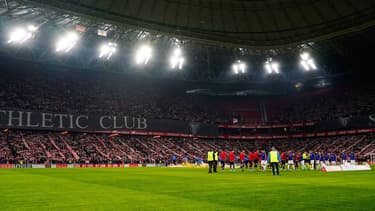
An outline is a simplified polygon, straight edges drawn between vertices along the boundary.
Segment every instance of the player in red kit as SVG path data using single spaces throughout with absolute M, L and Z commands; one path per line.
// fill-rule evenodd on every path
M 221 153 L 220 154 L 221 169 L 224 171 L 227 154 L 225 150 L 223 149 Z
M 244 169 L 244 166 L 245 152 L 242 150 L 240 153 L 240 164 L 241 170 L 243 173 Z
M 296 152 L 295 159 L 295 169 L 297 169 L 298 171 L 300 161 L 301 159 L 301 154 L 299 151 L 297 154 Z
M 259 162 L 259 154 L 257 149 L 253 154 L 253 159 L 254 167 L 256 170 Z
M 285 152 L 282 152 L 281 155 L 281 168 L 284 169 L 285 169 L 285 165 L 286 163 L 287 157 Z
M 229 154 L 229 162 L 231 171 L 234 171 L 235 169 L 235 164 L 234 166 L 235 159 L 235 155 L 233 149 Z
M 253 156 L 253 152 L 250 151 L 248 154 L 249 164 L 249 169 L 251 170 L 253 166 L 253 160 L 254 160 Z

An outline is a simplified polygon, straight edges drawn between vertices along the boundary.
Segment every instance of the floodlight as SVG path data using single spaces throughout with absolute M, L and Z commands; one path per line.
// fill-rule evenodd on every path
M 245 73 L 246 65 L 243 63 L 242 63 L 238 64 L 238 66 L 239 70 L 243 73 Z
M 181 55 L 181 51 L 180 48 L 176 48 L 174 51 L 174 55 L 176 56 L 180 56 Z
M 272 73 L 272 69 L 271 65 L 267 62 L 266 61 L 265 67 L 268 74 L 271 74 Z
M 309 72 L 310 68 L 306 61 L 301 61 L 300 63 L 307 72 L 308 70 Z
M 273 62 L 271 65 L 272 68 L 274 72 L 278 74 L 279 72 L 279 64 L 277 62 Z
M 32 25 L 29 25 L 25 27 L 18 27 L 12 30 L 11 31 L 9 35 L 8 43 L 12 43 L 21 44 L 25 42 L 33 37 L 38 28 L 37 27 Z
M 317 68 L 317 67 L 314 60 L 312 59 L 308 53 L 304 52 L 305 53 L 300 54 L 301 59 L 300 63 L 302 67 L 303 67 L 305 71 L 310 71 L 311 69 L 316 70 Z
M 242 73 L 242 74 L 246 72 L 246 64 L 242 62 L 239 60 L 232 65 L 232 69 L 235 75 L 236 74 Z
M 238 69 L 239 69 L 237 64 L 233 64 L 232 68 L 234 73 L 237 74 L 239 73 Z
M 68 52 L 77 44 L 79 37 L 76 32 L 68 32 L 63 36 L 59 38 L 56 44 L 56 52 L 63 52 L 67 53 Z
M 103 57 L 107 59 L 108 61 L 110 58 L 116 51 L 117 44 L 116 43 L 112 43 L 111 42 L 104 44 L 101 46 L 100 46 L 99 52 L 100 50 L 99 57 L 99 58 L 103 58 Z
M 173 52 L 172 56 L 170 58 L 170 65 L 172 69 L 174 69 L 178 68 L 180 71 L 182 68 L 185 60 L 182 56 L 182 53 L 180 48 L 176 48 Z
M 136 64 L 140 65 L 141 64 L 147 64 L 152 55 L 152 50 L 150 46 L 144 45 L 145 46 L 141 46 L 136 53 L 135 60 L 136 60 Z
M 279 74 L 280 72 L 279 67 L 280 69 L 280 64 L 278 62 L 272 61 L 272 58 L 269 58 L 265 63 L 265 68 L 267 73 L 270 74 L 274 73 Z
M 184 58 L 180 58 L 179 61 L 179 69 L 181 70 L 183 66 L 185 59 Z
M 300 56 L 302 60 L 306 60 L 309 59 L 310 55 L 307 53 L 305 52 L 300 55 Z
M 307 62 L 310 66 L 312 69 L 316 70 L 317 68 L 313 59 L 309 59 Z

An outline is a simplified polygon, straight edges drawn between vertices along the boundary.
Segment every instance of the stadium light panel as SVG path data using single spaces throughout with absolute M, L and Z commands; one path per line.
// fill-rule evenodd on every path
M 238 68 L 239 69 L 237 64 L 233 64 L 232 68 L 235 75 L 236 73 L 236 75 L 239 74 Z
M 180 48 L 176 48 L 174 51 L 174 55 L 177 56 L 181 56 L 181 49 Z
M 112 43 L 111 42 L 104 44 L 101 46 L 100 46 L 99 52 L 100 50 L 99 57 L 100 58 L 106 58 L 108 60 L 110 59 L 112 55 L 116 52 L 117 48 L 117 44 L 116 43 Z
M 274 72 L 278 74 L 279 72 L 279 64 L 277 62 L 273 62 L 275 63 L 271 63 L 273 64 L 271 65 L 273 70 L 276 71 Z
M 239 63 L 241 64 L 238 64 L 239 70 L 243 73 L 245 73 L 246 67 L 247 66 L 243 63 Z
M 310 56 L 309 54 L 305 52 L 306 53 L 302 53 L 300 56 L 302 60 L 308 60 Z
M 56 52 L 63 52 L 67 53 L 68 52 L 77 44 L 79 37 L 75 32 L 70 32 L 59 38 L 56 44 Z
M 307 72 L 308 70 L 309 72 L 310 68 L 306 61 L 301 61 L 300 63 Z
M 308 53 L 304 52 L 305 53 L 300 54 L 301 59 L 300 63 L 302 67 L 303 67 L 305 71 L 310 71 L 311 69 L 316 70 L 317 68 L 316 64 L 315 63 L 314 59 L 312 59 Z
M 265 68 L 267 73 L 270 74 L 274 73 L 279 74 L 280 72 L 280 64 L 277 62 L 271 60 L 273 59 L 268 59 L 265 63 Z
M 272 73 L 272 69 L 270 64 L 268 62 L 265 64 L 265 68 L 268 74 L 271 74 Z
M 29 25 L 25 27 L 18 27 L 10 31 L 9 38 L 7 42 L 10 44 L 12 43 L 21 44 L 25 42 L 33 37 L 38 28 L 36 26 L 32 25 Z
M 143 46 L 142 46 L 137 50 L 135 58 L 136 62 L 136 64 L 140 65 L 142 64 L 147 65 L 152 55 L 152 50 L 150 46 L 145 45 Z
M 316 70 L 317 68 L 313 59 L 309 59 L 307 62 L 310 66 L 312 69 Z
M 184 65 L 185 60 L 182 56 L 182 53 L 180 48 L 176 48 L 173 52 L 172 56 L 170 58 L 170 65 L 172 69 L 174 69 L 178 68 L 180 71 L 183 67 L 183 63 Z
M 232 65 L 232 69 L 235 75 L 236 74 L 241 74 L 239 73 L 244 74 L 246 71 L 246 64 L 242 62 L 239 59 L 237 62 Z

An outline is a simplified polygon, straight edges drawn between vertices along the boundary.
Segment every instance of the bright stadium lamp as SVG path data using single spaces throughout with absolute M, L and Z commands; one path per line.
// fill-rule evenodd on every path
M 237 62 L 232 65 L 232 69 L 234 74 L 237 74 L 235 75 L 242 73 L 240 74 L 244 74 L 246 71 L 246 64 L 242 62 L 239 59 Z
M 63 52 L 67 53 L 68 52 L 77 44 L 79 37 L 77 33 L 73 32 L 70 32 L 59 38 L 56 44 L 56 52 Z
M 180 70 L 182 69 L 185 59 L 181 56 L 182 52 L 181 54 L 181 49 L 177 48 L 173 51 L 172 57 L 171 55 L 170 60 L 170 65 L 172 69 L 174 69 L 178 68 Z
M 136 64 L 140 65 L 142 64 L 147 65 L 152 55 L 152 50 L 150 46 L 144 45 L 137 50 L 135 57 Z
M 271 74 L 272 72 L 272 68 L 270 64 L 268 63 L 270 62 L 266 62 L 265 64 L 265 68 L 268 74 Z
M 265 67 L 266 71 L 268 74 L 272 74 L 274 73 L 279 74 L 280 72 L 280 66 L 278 62 L 272 61 L 272 58 L 269 58 L 265 63 Z
M 7 42 L 10 44 L 13 43 L 17 44 L 21 44 L 25 42 L 33 37 L 38 28 L 36 26 L 32 25 L 29 25 L 25 27 L 18 27 L 10 31 L 9 38 Z
M 279 68 L 279 63 L 275 62 L 274 61 L 271 65 L 272 68 L 275 73 L 278 74 L 280 73 Z
M 302 67 L 303 67 L 305 71 L 316 70 L 317 68 L 317 67 L 314 60 L 311 58 L 309 54 L 305 52 L 305 53 L 300 54 L 301 59 L 300 63 Z
M 109 43 L 104 44 L 100 46 L 99 51 L 99 58 L 106 58 L 108 60 L 110 59 L 112 55 L 116 52 L 117 45 L 118 44 L 114 43 L 109 42 Z

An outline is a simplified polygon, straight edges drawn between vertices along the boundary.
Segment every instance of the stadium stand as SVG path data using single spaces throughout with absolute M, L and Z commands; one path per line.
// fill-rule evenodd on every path
M 12 70 L 5 71 L 0 79 L 0 108 L 28 109 L 38 111 L 62 112 L 92 114 L 127 115 L 158 119 L 165 119 L 202 122 L 207 123 L 233 123 L 231 118 L 235 116 L 241 121 L 237 124 L 249 123 L 257 124 L 314 122 L 341 117 L 349 117 L 359 115 L 369 115 L 375 113 L 375 97 L 371 88 L 345 89 L 335 90 L 327 89 L 296 96 L 291 96 L 267 98 L 260 101 L 237 99 L 233 98 L 233 102 L 228 102 L 226 98 L 216 97 L 189 96 L 184 93 L 183 86 L 179 89 L 171 89 L 174 84 L 163 84 L 163 80 L 147 78 L 150 85 L 141 84 L 136 81 L 145 79 L 130 80 L 111 73 L 90 75 L 85 72 L 54 71 L 52 72 L 36 70 L 30 71 Z M 306 150 L 321 151 L 327 151 L 338 154 L 351 151 L 355 152 L 358 159 L 363 160 L 370 154 L 375 152 L 374 147 L 374 134 L 365 134 L 315 138 L 308 138 L 280 140 L 221 140 L 165 137 L 157 138 L 150 136 L 114 136 L 92 133 L 69 133 L 65 136 L 59 132 L 46 132 L 9 130 L 0 134 L 0 155 L 1 163 L 16 163 L 20 160 L 30 163 L 44 163 L 48 161 L 55 163 L 117 163 L 121 162 L 130 163 L 151 163 L 166 162 L 173 155 L 177 155 L 180 160 L 187 155 L 192 161 L 197 157 L 204 158 L 209 146 L 217 150 L 226 149 L 253 151 L 257 149 L 268 149 L 273 145 L 277 145 L 281 151 L 302 151 Z M 276 134 L 285 129 L 281 128 L 278 130 L 266 132 Z M 306 132 L 307 128 L 303 128 L 293 133 Z M 248 135 L 253 133 L 244 131 L 241 135 Z
M 271 115 L 270 120 L 275 123 L 290 123 L 305 122 L 306 120 L 314 122 L 318 122 L 324 120 L 330 120 L 340 118 L 357 116 L 362 115 L 367 115 L 375 113 L 375 93 L 371 85 L 370 88 L 364 87 L 359 87 L 347 89 L 319 91 L 296 97 L 285 97 L 282 99 L 269 103 L 269 107 L 267 110 Z
M 293 96 L 274 97 L 249 100 L 245 98 L 235 98 L 196 96 L 186 95 L 184 90 L 186 82 L 167 82 L 161 80 L 146 78 L 130 79 L 122 75 L 106 73 L 91 75 L 84 72 L 58 71 L 47 71 L 35 70 L 31 71 L 15 70 L 9 70 L 4 72 L 0 80 L 0 108 L 29 109 L 39 111 L 97 114 L 125 115 L 155 119 L 166 119 L 190 121 L 195 121 L 205 123 L 232 123 L 232 116 L 238 117 L 241 123 L 256 123 L 261 124 L 311 122 L 358 115 L 369 115 L 375 113 L 374 89 L 370 86 L 351 89 L 340 88 L 333 90 L 319 91 Z
M 218 151 L 225 150 L 234 150 L 238 153 L 242 150 L 248 151 L 263 150 L 268 150 L 273 146 L 278 146 L 279 150 L 285 152 L 289 151 L 298 152 L 310 151 L 334 153 L 338 155 L 345 153 L 355 152 L 357 160 L 364 161 L 368 155 L 375 152 L 375 147 L 374 134 L 338 136 L 323 138 L 306 138 L 283 140 L 257 140 L 253 141 L 239 140 L 219 140 L 205 139 L 164 137 L 158 138 L 147 136 L 118 136 L 112 137 L 109 135 L 97 134 L 73 133 L 64 135 L 54 132 L 11 131 L 7 133 L 0 133 L 1 141 L 0 139 L 1 148 L 0 155 L 1 163 L 16 163 L 20 160 L 30 163 L 42 163 L 49 161 L 56 163 L 120 163 L 124 161 L 126 163 L 156 163 L 169 161 L 173 155 L 176 155 L 180 162 L 185 155 L 193 163 L 196 157 L 204 158 L 208 149 L 212 148 Z

